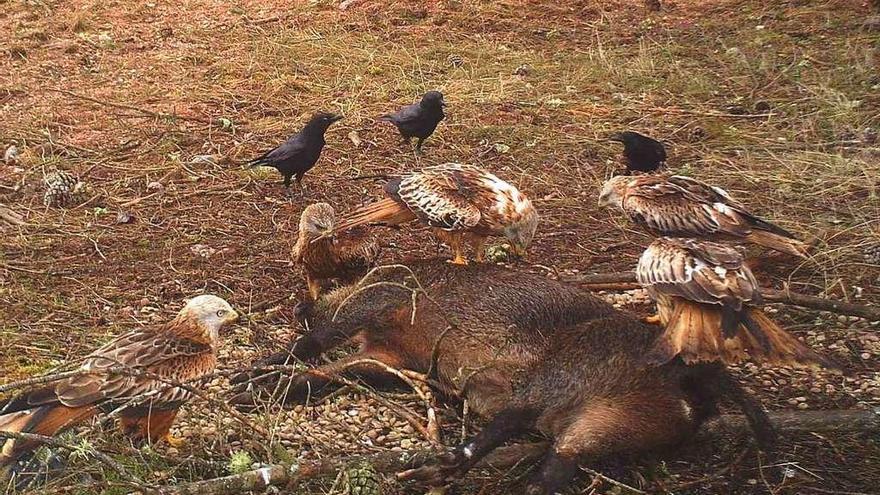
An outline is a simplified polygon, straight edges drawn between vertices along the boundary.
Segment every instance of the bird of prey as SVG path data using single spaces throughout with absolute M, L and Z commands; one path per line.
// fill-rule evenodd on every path
M 602 188 L 598 206 L 617 206 L 634 222 L 654 234 L 668 236 L 706 238 L 713 240 L 728 240 L 749 242 L 802 258 L 807 258 L 808 246 L 787 231 L 754 215 L 725 191 L 692 178 L 681 176 L 665 177 L 645 175 L 635 177 L 617 176 L 607 181 Z
M 339 115 L 323 112 L 314 115 L 302 130 L 277 147 L 248 162 L 250 167 L 264 166 L 276 168 L 284 178 L 284 187 L 289 188 L 292 176 L 296 177 L 297 184 L 302 188 L 302 179 L 306 172 L 313 168 L 320 156 L 325 143 L 324 134 L 331 124 L 343 118 Z
M 421 148 L 424 140 L 434 132 L 437 126 L 445 117 L 443 110 L 445 104 L 442 93 L 438 91 L 427 91 L 419 103 L 405 106 L 395 113 L 382 116 L 379 120 L 391 122 L 395 125 L 406 143 L 410 143 L 411 138 L 417 137 L 416 153 L 421 153 Z
M 743 261 L 742 253 L 733 247 L 714 242 L 687 238 L 674 238 L 662 237 L 653 242 L 640 257 L 636 272 L 639 283 L 646 289 L 657 304 L 659 322 L 665 329 L 648 358 L 649 363 L 662 364 L 679 355 L 687 363 L 706 361 L 721 361 L 727 364 L 736 364 L 746 360 L 775 365 L 809 366 L 818 365 L 833 367 L 832 363 L 811 350 L 768 318 L 760 307 L 762 299 L 755 277 Z
M 364 275 L 378 257 L 379 247 L 375 239 L 368 235 L 361 229 L 353 229 L 335 235 L 333 231 L 336 222 L 334 209 L 328 203 L 317 203 L 308 206 L 301 215 L 299 226 L 299 236 L 292 252 L 292 259 L 303 266 L 306 281 L 311 298 L 315 301 L 320 293 L 323 280 L 337 279 L 346 283 L 350 283 Z
M 507 237 L 514 255 L 522 256 L 533 238 L 539 217 L 530 200 L 514 186 L 483 169 L 470 165 L 449 163 L 430 167 L 391 178 L 384 186 L 385 198 L 354 211 L 341 220 L 335 231 L 343 231 L 353 227 L 368 224 L 398 225 L 416 220 L 434 228 L 436 234 L 450 246 L 454 254 L 453 264 L 467 264 L 462 245 L 464 241 L 470 241 L 476 251 L 477 261 L 483 261 L 483 246 L 488 236 L 495 235 Z
M 610 140 L 622 143 L 624 146 L 624 155 L 626 159 L 627 173 L 638 172 L 653 172 L 659 169 L 662 164 L 667 160 L 666 151 L 662 143 L 652 138 L 633 131 L 626 131 L 612 136 Z
M 76 375 L 0 403 L 0 431 L 53 436 L 102 412 L 119 411 L 121 429 L 136 439 L 153 442 L 163 439 L 177 445 L 181 440 L 171 437 L 169 430 L 181 405 L 191 398 L 193 392 L 173 384 L 187 384 L 214 371 L 219 331 L 239 317 L 226 301 L 213 295 L 201 295 L 190 300 L 172 321 L 158 327 L 138 330 L 122 335 L 97 350 L 85 359 Z M 0 444 L 0 468 L 9 467 L 20 457 L 39 445 L 31 441 L 10 439 Z

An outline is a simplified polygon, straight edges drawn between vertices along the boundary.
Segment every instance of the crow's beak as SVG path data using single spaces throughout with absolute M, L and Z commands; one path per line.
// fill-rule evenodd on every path
M 330 122 L 336 122 L 343 119 L 344 117 L 341 115 L 340 115 L 336 114 L 338 115 L 333 115 L 330 120 L 332 121 Z
M 608 140 L 614 142 L 618 142 L 622 143 L 624 142 L 623 137 L 619 134 L 614 134 L 608 138 Z

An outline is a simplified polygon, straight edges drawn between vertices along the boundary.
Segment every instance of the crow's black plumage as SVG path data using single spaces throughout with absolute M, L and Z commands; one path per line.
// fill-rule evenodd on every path
M 382 116 L 380 120 L 392 122 L 398 129 L 401 135 L 408 144 L 413 136 L 418 139 L 416 147 L 417 152 L 421 152 L 422 142 L 433 133 L 439 123 L 445 116 L 443 110 L 445 104 L 442 93 L 438 91 L 427 91 L 419 103 L 405 106 L 395 113 Z
M 655 172 L 666 160 L 666 152 L 663 144 L 656 140 L 633 131 L 627 131 L 611 136 L 611 140 L 623 143 L 624 147 L 624 153 L 627 163 L 627 172 L 639 171 L 640 172 Z
M 251 167 L 264 166 L 276 168 L 284 178 L 284 186 L 289 188 L 292 176 L 296 176 L 297 183 L 301 186 L 303 175 L 314 166 L 318 159 L 325 144 L 324 134 L 329 126 L 343 117 L 330 113 L 321 112 L 314 115 L 302 130 L 277 147 L 248 162 Z

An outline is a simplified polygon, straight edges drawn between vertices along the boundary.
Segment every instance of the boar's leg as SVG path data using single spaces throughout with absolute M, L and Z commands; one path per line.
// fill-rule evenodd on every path
M 721 365 L 702 365 L 688 369 L 694 371 L 684 378 L 682 385 L 683 389 L 693 397 L 691 401 L 694 405 L 700 422 L 718 414 L 715 404 L 723 399 L 731 400 L 742 412 L 745 416 L 760 448 L 770 455 L 774 450 L 777 438 L 776 432 L 761 403 L 742 388 Z
M 676 396 L 673 390 L 637 390 L 621 396 L 595 399 L 575 408 L 565 411 L 557 410 L 546 414 L 538 421 L 538 425 L 547 424 L 554 433 L 555 441 L 537 477 L 529 486 L 526 493 L 530 495 L 552 495 L 569 484 L 577 469 L 577 461 L 587 462 L 627 453 L 645 453 L 676 444 L 694 432 L 697 424 L 692 418 L 693 408 L 680 396 Z
M 532 428 L 537 417 L 536 411 L 532 408 L 512 406 L 498 413 L 474 439 L 466 444 L 461 445 L 451 452 L 440 456 L 433 463 L 407 472 L 402 478 L 420 481 L 431 486 L 442 486 L 463 475 L 484 457 L 507 440 L 516 435 Z
M 398 378 L 373 363 L 358 363 L 362 360 L 373 360 L 381 362 L 391 367 L 400 367 L 401 361 L 396 355 L 383 350 L 373 349 L 339 359 L 331 363 L 291 376 L 274 375 L 275 379 L 272 383 L 264 381 L 252 390 L 243 389 L 229 401 L 242 409 L 253 409 L 261 402 L 271 401 L 287 405 L 307 403 L 311 398 L 318 398 L 338 388 L 340 384 L 334 378 L 343 377 L 354 379 L 359 379 L 376 388 L 390 388 L 404 385 Z
M 526 490 L 526 495 L 535 495 L 554 494 L 559 492 L 570 484 L 578 469 L 577 456 L 567 455 L 563 455 L 558 452 L 551 450 L 546 457 L 538 474 L 535 480 L 529 484 Z

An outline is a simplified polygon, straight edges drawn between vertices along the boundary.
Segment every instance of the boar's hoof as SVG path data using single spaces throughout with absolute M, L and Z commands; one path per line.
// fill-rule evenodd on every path
M 457 452 L 438 455 L 432 463 L 406 472 L 402 477 L 403 479 L 416 481 L 434 487 L 444 486 L 463 474 L 466 469 L 464 465 L 466 460 L 460 452 L 456 451 Z

